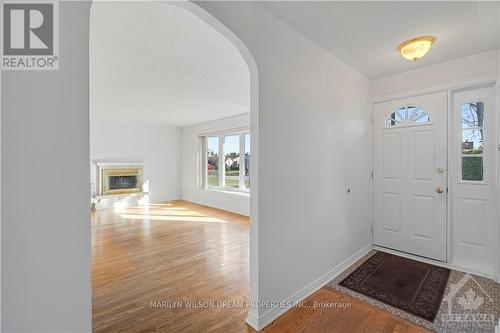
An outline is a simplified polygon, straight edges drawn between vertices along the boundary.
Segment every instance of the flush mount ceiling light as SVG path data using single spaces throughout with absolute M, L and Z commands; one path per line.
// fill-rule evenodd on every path
M 420 36 L 415 38 L 405 41 L 400 44 L 397 49 L 405 59 L 411 60 L 415 61 L 422 57 L 429 52 L 432 45 L 435 41 L 435 37 L 431 36 Z

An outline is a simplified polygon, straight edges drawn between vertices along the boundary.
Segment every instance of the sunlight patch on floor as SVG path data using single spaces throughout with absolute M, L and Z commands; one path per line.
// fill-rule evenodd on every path
M 165 215 L 138 214 L 121 214 L 120 217 L 125 219 L 146 220 L 174 221 L 187 222 L 198 222 L 221 223 L 228 223 L 228 221 L 217 218 L 212 217 L 200 216 L 187 216 Z

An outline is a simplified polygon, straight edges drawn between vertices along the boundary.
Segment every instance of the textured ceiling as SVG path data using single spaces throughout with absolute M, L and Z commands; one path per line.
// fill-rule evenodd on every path
M 90 29 L 91 83 L 91 114 L 93 118 L 121 119 L 158 121 L 176 126 L 184 126 L 221 118 L 249 111 L 249 73 L 243 58 L 231 43 L 207 24 L 185 10 L 172 5 L 155 2 L 93 2 Z M 259 3 L 368 77 L 374 79 L 499 48 L 499 2 L 310 2 L 263 2 Z M 406 61 L 398 53 L 395 48 L 401 41 L 423 34 L 436 35 L 437 41 L 429 54 L 417 62 Z
M 91 116 L 97 118 L 152 121 L 165 123 L 175 126 L 183 126 L 231 116 L 249 111 L 250 80 L 247 66 L 237 49 L 224 37 L 201 20 L 185 10 L 171 5 L 154 2 L 94 2 L 91 14 L 90 34 Z
M 414 2 L 339 2 L 331 1 L 321 2 L 309 1 L 307 2 L 260 2 L 261 5 L 269 9 L 276 15 L 318 43 L 368 77 L 374 79 L 383 77 L 495 49 L 499 48 L 499 14 L 500 2 L 432 2 L 428 1 Z M 438 39 L 429 54 L 415 63 L 402 58 L 395 48 L 400 42 L 421 35 L 433 35 Z

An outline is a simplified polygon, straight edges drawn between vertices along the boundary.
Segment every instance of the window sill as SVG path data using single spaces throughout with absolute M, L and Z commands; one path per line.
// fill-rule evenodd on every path
M 206 188 L 203 190 L 209 191 L 233 195 L 244 197 L 250 197 L 250 191 L 229 190 L 225 189 L 213 188 Z

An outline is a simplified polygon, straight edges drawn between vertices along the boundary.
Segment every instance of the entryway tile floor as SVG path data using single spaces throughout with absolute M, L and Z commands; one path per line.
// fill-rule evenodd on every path
M 352 296 L 382 309 L 390 312 L 404 319 L 411 321 L 436 332 L 461 332 L 490 333 L 495 332 L 495 325 L 497 325 L 500 317 L 500 284 L 490 279 L 453 270 L 451 272 L 441 304 L 438 313 L 433 323 L 411 314 L 361 294 L 359 294 L 338 284 L 355 270 L 365 261 L 378 251 L 373 250 L 365 256 L 352 265 L 328 284 L 328 286 Z

